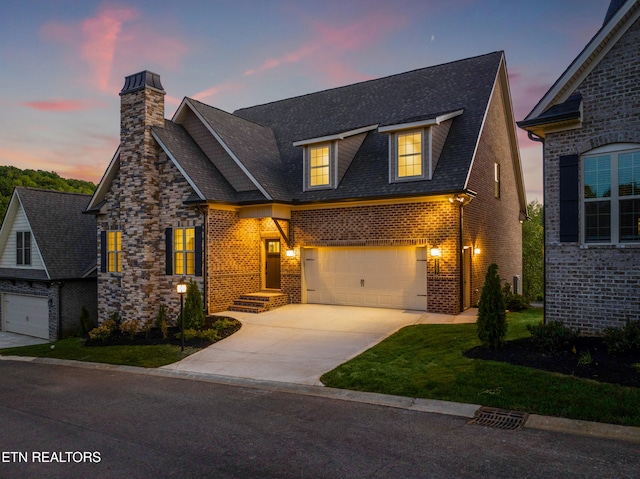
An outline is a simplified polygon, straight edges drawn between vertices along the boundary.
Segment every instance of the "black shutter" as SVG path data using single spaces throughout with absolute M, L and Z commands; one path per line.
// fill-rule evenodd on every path
M 560 236 L 560 242 L 575 242 L 579 241 L 579 168 L 579 155 L 574 155 L 560 156 L 559 161 L 559 174 Z
M 172 244 L 173 236 L 173 228 L 166 228 L 165 231 L 166 256 L 166 275 L 173 275 L 173 248 Z
M 195 276 L 202 276 L 202 242 L 203 237 L 202 230 L 202 226 L 196 226 L 195 229 Z
M 107 271 L 107 231 L 100 231 L 100 254 L 101 258 L 100 267 L 100 271 L 104 273 Z

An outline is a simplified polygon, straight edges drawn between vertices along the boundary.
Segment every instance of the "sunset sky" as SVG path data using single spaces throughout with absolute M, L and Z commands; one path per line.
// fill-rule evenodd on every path
M 88 0 L 3 0 L 0 18 L 0 165 L 54 171 L 64 177 L 99 181 L 119 143 L 119 95 L 125 76 L 146 69 L 159 73 L 167 93 L 165 116 L 170 119 L 184 95 L 227 111 L 501 50 L 505 50 L 516 119 L 521 121 L 601 26 L 610 0 L 400 0 L 310 1 L 206 0 L 101 2 Z M 541 147 L 518 130 L 528 200 L 542 200 Z

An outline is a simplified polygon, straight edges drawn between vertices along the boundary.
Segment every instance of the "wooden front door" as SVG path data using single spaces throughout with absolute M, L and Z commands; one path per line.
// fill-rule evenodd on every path
M 266 259 L 265 268 L 265 287 L 269 289 L 279 289 L 280 287 L 280 241 L 279 239 L 266 239 L 265 244 Z

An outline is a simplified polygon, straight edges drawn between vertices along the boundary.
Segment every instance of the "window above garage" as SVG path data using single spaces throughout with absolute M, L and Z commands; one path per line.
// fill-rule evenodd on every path
M 372 125 L 338 133 L 297 141 L 292 146 L 303 147 L 303 178 L 304 191 L 309 191 L 323 189 L 333 189 L 337 188 L 368 132 L 376 129 L 379 125 Z
M 452 122 L 454 118 L 462 114 L 464 110 L 457 110 L 443 114 L 407 122 L 382 126 L 378 128 L 379 133 L 389 133 L 389 183 L 395 183 L 400 182 L 432 179 L 436 167 Z

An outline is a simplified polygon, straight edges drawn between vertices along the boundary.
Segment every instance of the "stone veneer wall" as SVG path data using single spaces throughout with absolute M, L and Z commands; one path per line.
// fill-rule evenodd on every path
M 428 248 L 437 245 L 443 250 L 440 262 L 440 275 L 434 273 L 434 260 L 428 255 L 427 268 L 427 307 L 430 312 L 457 314 L 460 310 L 459 293 L 458 216 L 458 208 L 445 200 L 436 202 L 330 208 L 292 211 L 292 234 L 297 257 L 289 260 L 283 265 L 283 279 L 292 302 L 299 302 L 301 291 L 300 248 L 315 246 L 385 246 L 418 244 L 425 244 Z
M 559 156 L 573 154 L 583 154 L 594 148 L 615 143 L 640 143 L 640 42 L 640 21 L 636 21 L 629 30 L 607 54 L 576 90 L 583 97 L 583 122 L 581 128 L 547 135 L 544 150 L 545 172 L 545 188 L 546 282 L 545 305 L 547 321 L 561 320 L 568 326 L 579 328 L 583 333 L 594 334 L 601 332 L 603 328 L 623 326 L 626 320 L 640 320 L 640 244 L 628 244 L 621 248 L 615 246 L 560 242 L 559 227 L 560 222 L 559 201 Z M 584 215 L 580 204 L 580 219 L 583 228 Z M 579 173 L 582 178 L 582 164 Z

